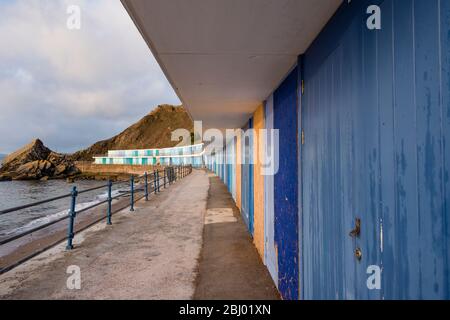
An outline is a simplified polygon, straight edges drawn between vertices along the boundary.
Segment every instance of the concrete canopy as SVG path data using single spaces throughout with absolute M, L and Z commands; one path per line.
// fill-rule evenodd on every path
M 150 0 L 122 0 L 123 4 L 138 28 L 174 89 L 194 120 L 202 120 L 205 128 L 235 128 L 243 126 L 255 109 L 269 96 L 295 64 L 299 55 L 305 51 L 340 5 L 343 0 Z

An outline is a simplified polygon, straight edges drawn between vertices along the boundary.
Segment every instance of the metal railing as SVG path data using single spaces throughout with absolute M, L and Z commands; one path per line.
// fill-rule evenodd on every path
M 100 206 L 106 203 L 106 221 L 107 225 L 112 225 L 112 207 L 113 201 L 125 196 L 130 196 L 130 201 L 129 205 L 131 213 L 135 210 L 134 206 L 136 202 L 144 198 L 147 202 L 151 194 L 157 194 L 161 192 L 161 188 L 166 188 L 181 179 L 192 173 L 192 166 L 173 166 L 169 167 L 165 167 L 164 170 L 155 170 L 151 173 L 146 172 L 142 175 L 130 175 L 129 186 L 129 190 L 118 190 L 119 194 L 113 197 L 113 186 L 118 185 L 123 185 L 127 181 L 121 181 L 113 182 L 109 180 L 106 185 L 95 187 L 80 191 L 74 186 L 70 193 L 29 204 L 3 210 L 0 210 L 0 216 L 63 199 L 70 198 L 70 203 L 68 215 L 36 227 L 2 240 L 0 240 L 0 246 L 34 233 L 57 223 L 69 219 L 66 239 L 67 243 L 66 249 L 71 251 L 74 247 L 73 242 L 75 235 L 75 224 L 77 215 Z M 107 188 L 107 199 L 76 211 L 77 199 L 79 195 L 102 189 Z M 137 197 L 137 192 L 144 192 L 143 196 Z M 1 269 L 0 274 L 7 271 Z M 140 184 L 135 184 L 141 180 Z

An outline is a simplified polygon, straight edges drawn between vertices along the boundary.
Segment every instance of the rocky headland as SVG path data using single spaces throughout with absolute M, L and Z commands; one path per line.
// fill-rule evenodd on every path
M 0 170 L 0 181 L 21 180 L 36 180 L 59 179 L 65 178 L 76 175 L 80 172 L 76 167 L 70 155 L 67 155 L 54 152 L 46 147 L 41 140 L 37 139 L 27 145 L 4 158 Z
M 72 179 L 78 176 L 85 178 L 77 167 L 77 161 L 93 161 L 92 157 L 106 154 L 108 150 L 121 149 L 136 149 L 174 147 L 179 142 L 171 140 L 171 134 L 174 129 L 184 128 L 193 132 L 193 123 L 184 106 L 160 105 L 153 111 L 134 124 L 129 127 L 119 134 L 107 140 L 99 141 L 88 148 L 71 154 L 62 154 L 54 152 L 45 146 L 41 140 L 36 139 L 27 145 L 7 156 L 3 159 L 0 171 L 0 181 L 25 180 Z

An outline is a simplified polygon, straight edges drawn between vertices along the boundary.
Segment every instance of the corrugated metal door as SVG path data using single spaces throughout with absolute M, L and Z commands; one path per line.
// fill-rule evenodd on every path
M 275 245 L 274 232 L 275 217 L 274 216 L 274 175 L 266 175 L 264 178 L 264 212 L 265 216 L 264 220 L 265 238 L 265 262 L 270 273 L 276 285 L 278 285 L 278 264 Z M 276 141 L 272 141 L 272 135 L 270 134 L 270 130 L 274 129 L 273 106 L 273 94 L 268 99 L 265 106 L 265 126 L 269 133 L 265 139 L 265 150 L 266 158 L 273 153 L 271 152 L 275 147 Z M 268 163 L 267 159 L 264 163 Z
M 302 188 L 303 192 L 302 223 L 303 252 L 302 257 L 302 292 L 305 299 L 436 299 L 449 298 L 449 183 L 449 153 L 447 145 L 450 138 L 450 2 L 435 0 L 375 1 L 380 5 L 382 14 L 382 30 L 370 30 L 366 27 L 367 7 L 375 2 L 365 1 L 346 3 L 303 57 L 305 90 L 302 100 L 302 123 L 305 134 L 305 143 L 302 148 Z M 368 266 L 379 266 L 382 270 L 381 290 L 370 290 L 367 285 Z M 352 239 L 348 232 L 354 228 L 356 218 L 362 219 L 360 236 Z M 354 256 L 357 248 L 361 248 L 362 256 L 360 261 Z
M 298 79 L 298 70 L 296 67 L 274 93 L 274 125 L 275 129 L 279 129 L 279 154 L 279 170 L 274 179 L 274 199 L 275 221 L 275 242 L 278 249 L 278 284 L 279 290 L 284 299 L 288 299 L 297 300 L 299 296 L 298 230 L 298 149 L 297 141 L 298 137 L 298 124 L 297 119 L 298 101 L 297 97 Z

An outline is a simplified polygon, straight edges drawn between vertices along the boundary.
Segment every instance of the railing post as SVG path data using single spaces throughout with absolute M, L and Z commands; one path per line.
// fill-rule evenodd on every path
M 107 225 L 112 225 L 111 216 L 112 218 L 112 182 L 110 179 L 108 182 L 108 198 L 107 215 Z
M 145 200 L 148 201 L 149 199 L 148 184 L 148 174 L 146 171 L 144 175 L 145 181 Z
M 166 180 L 167 182 L 166 178 L 167 172 L 167 168 L 164 168 L 164 188 L 166 188 Z
M 154 192 L 156 196 L 157 191 L 156 176 L 156 172 L 157 171 L 153 170 L 153 182 Z
M 170 167 L 168 168 L 167 169 L 168 181 L 169 187 L 171 184 L 171 167 Z
M 131 175 L 130 182 L 131 193 L 130 210 L 131 212 L 135 211 L 134 208 L 134 177 L 135 176 Z
M 76 199 L 78 195 L 77 187 L 75 186 L 74 186 L 71 193 L 71 202 L 69 214 L 70 218 L 69 220 L 68 235 L 68 241 L 66 249 L 71 251 L 74 247 L 73 246 L 73 240 L 75 235 L 74 232 L 74 226 L 76 214 Z
M 159 194 L 160 192 L 160 181 L 159 170 L 156 171 L 157 179 L 157 188 Z

